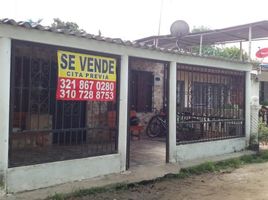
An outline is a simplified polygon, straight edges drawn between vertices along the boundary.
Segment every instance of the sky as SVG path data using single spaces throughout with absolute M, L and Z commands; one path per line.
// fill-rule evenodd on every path
M 213 29 L 223 28 L 233 26 L 264 20 L 268 20 L 268 0 L 224 0 L 220 1 L 214 0 L 125 0 L 77 0 L 73 1 L 67 0 L 45 0 L 41 1 L 35 0 L 0 0 L 0 18 L 10 18 L 21 21 L 30 19 L 34 20 L 43 19 L 41 24 L 46 25 L 52 24 L 53 18 L 59 18 L 64 21 L 70 21 L 75 22 L 83 29 L 92 34 L 98 34 L 99 29 L 104 37 L 121 38 L 125 40 L 133 40 L 158 34 L 159 21 L 160 23 L 160 34 L 169 34 L 171 24 L 177 20 L 183 20 L 187 22 L 192 30 L 193 27 L 204 26 Z M 268 47 L 268 42 L 264 41 L 255 45 L 253 51 L 258 47 Z M 160 21 L 160 8 L 162 8 L 162 15 Z

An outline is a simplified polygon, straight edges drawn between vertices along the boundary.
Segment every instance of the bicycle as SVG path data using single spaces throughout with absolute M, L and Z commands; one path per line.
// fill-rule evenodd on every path
M 198 119 L 192 116 L 193 115 L 189 112 L 184 112 L 180 113 L 177 113 L 177 120 L 176 124 L 177 132 L 177 140 L 182 141 L 180 140 L 199 139 L 202 137 L 203 131 L 203 123 Z M 156 113 L 150 120 L 146 128 L 146 133 L 149 137 L 153 138 L 166 135 L 168 128 L 168 120 L 167 116 L 165 112 L 159 112 L 161 113 Z
M 150 137 L 152 138 L 164 135 L 166 135 L 166 131 L 168 130 L 168 122 L 166 113 L 162 111 L 158 112 L 155 108 L 155 113 L 156 113 L 150 120 L 146 128 L 146 134 Z

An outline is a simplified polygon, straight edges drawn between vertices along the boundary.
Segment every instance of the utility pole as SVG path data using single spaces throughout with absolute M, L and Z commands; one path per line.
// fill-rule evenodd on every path
M 161 0 L 160 9 L 159 21 L 158 26 L 158 36 L 160 36 L 161 23 L 162 19 L 163 4 L 163 1 L 165 0 Z M 158 44 L 158 37 L 155 42 L 155 45 L 157 48 Z

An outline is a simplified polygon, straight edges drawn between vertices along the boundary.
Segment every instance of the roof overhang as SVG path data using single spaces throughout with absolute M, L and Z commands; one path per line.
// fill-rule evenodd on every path
M 257 40 L 263 38 L 268 38 L 268 20 L 263 21 L 252 23 L 236 26 L 208 31 L 195 33 L 191 33 L 178 39 L 170 35 L 158 36 L 153 36 L 137 40 L 135 41 L 147 43 L 151 41 L 157 39 L 158 41 L 158 45 L 162 47 L 171 47 L 171 48 L 176 46 L 176 41 L 179 40 L 179 43 L 185 46 L 191 47 L 192 46 L 199 46 L 202 39 L 202 45 L 208 45 L 217 44 L 230 43 L 247 41 L 252 40 Z

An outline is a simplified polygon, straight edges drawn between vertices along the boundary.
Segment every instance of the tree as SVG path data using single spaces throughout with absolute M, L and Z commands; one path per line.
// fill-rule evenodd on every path
M 216 56 L 220 57 L 227 58 L 235 60 L 240 60 L 240 49 L 235 46 L 229 47 L 220 47 L 216 45 L 204 45 L 202 48 L 202 55 L 212 56 Z M 198 26 L 200 27 L 194 27 L 191 32 L 191 33 L 195 33 L 208 31 L 212 30 L 207 27 L 203 26 Z M 242 50 L 242 60 L 247 60 L 248 58 L 248 57 L 247 53 Z M 199 52 L 199 46 L 196 46 L 192 48 L 192 52 L 198 54 Z
M 63 21 L 58 18 L 54 18 L 53 20 L 53 24 L 52 22 L 51 27 L 56 29 L 67 30 L 73 32 L 85 32 L 85 30 L 81 29 L 78 25 L 77 23 L 73 22 L 67 22 L 69 21 L 65 22 Z
M 39 18 L 41 19 L 35 20 L 37 21 L 30 19 L 28 19 L 27 22 L 28 22 L 32 25 L 36 25 L 41 23 L 43 19 Z

